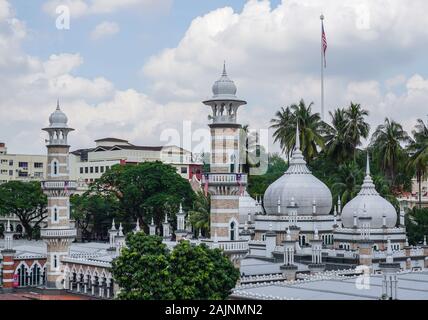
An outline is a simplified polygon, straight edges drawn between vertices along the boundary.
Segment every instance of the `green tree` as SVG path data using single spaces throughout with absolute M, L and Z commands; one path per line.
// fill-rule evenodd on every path
M 347 124 L 346 125 L 346 133 L 349 137 L 353 147 L 354 163 L 356 160 L 356 150 L 359 145 L 361 145 L 361 138 L 367 138 L 369 134 L 370 128 L 369 124 L 364 120 L 370 113 L 366 110 L 362 109 L 360 104 L 355 104 L 351 102 L 350 106 L 345 110 L 345 116 Z
M 405 222 L 409 243 L 413 245 L 420 243 L 424 240 L 424 236 L 428 236 L 428 208 L 418 208 L 414 207 L 413 209 L 409 211 L 406 215 Z
M 17 216 L 25 230 L 25 236 L 29 239 L 39 236 L 34 231 L 34 229 L 39 230 L 40 225 L 47 216 L 47 197 L 43 193 L 40 183 L 35 181 L 30 182 L 10 181 L 1 185 L 0 186 L 0 215 L 5 216 L 3 215 L 13 214 Z
M 141 232 L 134 234 L 130 232 L 126 238 L 126 247 L 123 248 L 119 257 L 113 260 L 112 265 L 112 272 L 115 282 L 120 286 L 120 291 L 118 295 L 118 299 L 123 300 L 164 300 L 175 299 L 171 289 L 172 281 L 172 276 L 170 271 L 169 254 L 166 245 L 162 243 L 162 238 L 158 236 L 148 236 Z
M 268 159 L 268 168 L 266 173 L 262 175 L 252 175 L 248 177 L 248 191 L 251 196 L 254 197 L 261 195 L 263 195 L 267 188 L 271 184 L 280 177 L 284 174 L 288 167 L 287 163 L 277 154 L 270 154 Z
M 307 160 L 310 161 L 318 155 L 318 148 L 324 148 L 324 140 L 323 133 L 325 129 L 325 124 L 321 120 L 319 113 L 312 113 L 313 102 L 308 105 L 307 107 L 303 99 L 297 104 L 293 104 L 289 107 L 283 108 L 275 114 L 276 118 L 271 120 L 271 128 L 275 129 L 273 136 L 274 138 L 274 142 L 280 142 L 281 149 L 286 153 L 288 158 L 290 157 L 295 146 L 296 138 L 296 128 L 297 122 L 299 123 L 301 150 Z
M 96 239 L 105 234 L 111 223 L 112 218 L 118 215 L 119 207 L 118 201 L 114 198 L 108 195 L 102 196 L 98 194 L 92 194 L 87 192 L 82 195 L 73 195 L 70 200 L 71 204 L 71 216 L 76 222 L 78 227 L 82 232 L 82 238 L 85 240 L 89 240 Z
M 422 120 L 418 118 L 417 123 L 414 131 L 412 131 L 414 137 L 414 141 L 410 145 L 408 149 L 411 154 L 409 166 L 415 170 L 419 190 L 418 194 L 419 198 L 419 208 L 422 208 L 422 192 L 421 185 L 423 180 L 426 176 L 428 171 L 428 128 Z
M 193 226 L 194 230 L 201 230 L 202 235 L 209 238 L 210 232 L 210 199 L 208 194 L 206 197 L 203 191 L 197 191 L 196 198 L 193 204 L 193 208 L 188 212 L 190 220 L 191 225 Z
M 388 118 L 385 118 L 384 123 L 378 126 L 371 139 L 371 146 L 374 148 L 375 152 L 379 154 L 380 167 L 390 180 L 392 185 L 394 185 L 400 162 L 402 162 L 405 158 L 405 153 L 402 144 L 411 142 L 406 130 L 405 132 L 400 124 Z
M 172 288 L 175 299 L 182 300 L 194 299 L 203 300 L 213 300 L 226 299 L 230 294 L 240 276 L 239 270 L 235 268 L 228 258 L 224 256 L 221 250 L 217 249 L 211 250 L 204 244 L 195 246 L 191 245 L 189 241 L 181 241 L 174 249 L 171 253 L 170 258 L 171 271 L 173 280 Z
M 344 205 L 357 195 L 360 189 L 363 178 L 363 171 L 359 168 L 357 164 L 353 162 L 349 162 L 342 165 L 340 165 L 333 179 L 332 190 L 334 196 L 340 195 L 341 199 L 342 205 Z
M 337 108 L 333 113 L 329 111 L 332 121 L 331 126 L 325 123 L 325 128 L 326 152 L 327 156 L 337 164 L 342 164 L 352 158 L 354 148 L 352 139 L 348 134 L 347 127 L 348 121 L 345 109 Z
M 157 161 L 155 162 L 145 162 L 135 165 L 115 165 L 109 170 L 99 179 L 92 184 L 90 188 L 90 193 L 106 197 L 110 197 L 117 200 L 122 221 L 129 225 L 134 224 L 137 219 L 139 219 L 146 231 L 153 216 L 156 225 L 160 226 L 166 213 L 175 224 L 175 214 L 178 210 L 179 205 L 182 201 L 184 208 L 191 208 L 195 195 L 189 182 L 178 174 L 175 168 L 169 165 Z
M 218 249 L 210 249 L 205 245 L 194 246 L 188 241 L 182 241 L 170 252 L 162 242 L 162 238 L 157 236 L 149 236 L 140 232 L 135 234 L 131 233 L 127 235 L 126 242 L 127 246 L 122 251 L 120 256 L 113 260 L 112 267 L 113 277 L 121 289 L 118 298 L 124 300 L 166 300 L 177 299 L 181 300 L 188 299 L 226 299 L 239 278 L 239 270 L 235 268 L 228 258 Z

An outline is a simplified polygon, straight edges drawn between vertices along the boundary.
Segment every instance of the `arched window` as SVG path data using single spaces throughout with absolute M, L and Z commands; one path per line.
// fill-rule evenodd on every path
M 51 175 L 53 176 L 57 176 L 58 174 L 58 162 L 57 160 L 53 160 L 51 164 Z
M 233 220 L 230 224 L 230 240 L 233 241 L 235 240 L 235 223 Z
M 31 280 L 31 285 L 36 286 L 41 284 L 41 268 L 36 264 L 35 263 L 31 270 L 30 276 Z
M 21 287 L 27 286 L 28 282 L 28 273 L 24 264 L 20 264 L 22 265 L 18 268 L 18 286 Z
M 58 210 L 55 206 L 54 210 L 53 221 L 56 222 L 58 221 Z
M 58 265 L 57 260 L 57 255 L 54 255 L 53 260 L 53 264 L 55 269 L 56 269 Z
M 299 245 L 301 246 L 305 246 L 306 244 L 306 236 L 304 235 L 299 235 Z

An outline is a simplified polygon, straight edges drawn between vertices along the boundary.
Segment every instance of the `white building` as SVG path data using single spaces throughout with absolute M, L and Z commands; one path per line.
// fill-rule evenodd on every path
M 139 146 L 132 144 L 125 140 L 114 138 L 105 138 L 94 141 L 96 144 L 94 148 L 82 149 L 77 150 L 70 153 L 70 175 L 71 179 L 78 181 L 83 187 L 101 177 L 103 173 L 115 165 L 120 164 L 135 164 L 148 161 L 160 161 L 164 163 L 172 165 L 183 178 L 190 180 L 195 176 L 200 182 L 202 171 L 202 163 L 196 160 L 195 156 L 191 152 L 176 146 Z
M 9 181 L 16 180 L 22 181 L 41 180 L 45 178 L 46 174 L 46 165 L 47 159 L 46 155 L 17 154 L 11 154 L 7 153 L 7 148 L 5 143 L 0 143 L 0 184 L 5 183 Z

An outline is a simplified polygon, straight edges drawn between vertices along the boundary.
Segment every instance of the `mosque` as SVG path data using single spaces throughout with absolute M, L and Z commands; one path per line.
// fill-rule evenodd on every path
M 202 103 L 211 108 L 211 156 L 210 171 L 203 175 L 201 185 L 211 198 L 210 227 L 211 239 L 195 238 L 182 207 L 177 214 L 177 230 L 173 230 L 167 215 L 160 230 L 169 249 L 185 238 L 195 244 L 205 243 L 212 248 L 220 248 L 241 271 L 241 278 L 230 296 L 234 299 L 428 299 L 428 247 L 425 240 L 423 246 L 409 246 L 404 223 L 404 210 L 400 210 L 399 219 L 395 208 L 377 192 L 371 177 L 368 154 L 366 175 L 359 194 L 342 208 L 339 199 L 334 205 L 331 192 L 325 184 L 311 174 L 300 148 L 299 134 L 297 134 L 295 148 L 287 171 L 268 187 L 262 199 L 252 199 L 246 191 L 247 175 L 241 171 L 240 125 L 238 121 L 238 109 L 246 105 L 246 101 L 238 97 L 236 84 L 228 77 L 225 66 L 221 77 L 212 85 L 213 97 Z M 115 283 L 110 271 L 112 261 L 126 244 L 122 225 L 113 223 L 109 233 L 110 243 L 75 243 L 76 229 L 70 218 L 69 196 L 76 190 L 76 182 L 69 179 L 68 159 L 69 155 L 68 134 L 74 130 L 68 126 L 68 119 L 58 106 L 49 119 L 49 126 L 42 130 L 47 131 L 48 176 L 41 186 L 48 198 L 48 217 L 46 226 L 41 230 L 42 241 L 14 240 L 13 233 L 8 226 L 0 243 L 1 253 L 1 291 L 6 292 L 27 288 L 65 292 L 105 299 L 112 299 L 120 289 Z M 372 284 L 365 292 L 355 283 L 362 277 Z M 152 221 L 149 227 L 149 235 L 158 233 L 157 227 Z M 138 220 L 134 232 L 140 232 Z M 173 232 L 176 240 L 171 241 Z

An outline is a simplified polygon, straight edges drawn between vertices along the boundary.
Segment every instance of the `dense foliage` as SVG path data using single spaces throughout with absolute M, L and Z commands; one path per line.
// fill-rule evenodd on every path
M 84 210 L 77 210 L 77 214 L 83 214 L 83 220 L 87 219 L 92 220 L 97 218 L 97 214 L 91 210 L 97 211 L 101 208 L 107 208 L 107 215 L 116 216 L 124 225 L 125 229 L 131 229 L 138 218 L 140 219 L 141 227 L 147 230 L 152 218 L 156 225 L 160 226 L 166 214 L 173 225 L 175 224 L 175 216 L 181 202 L 186 210 L 191 208 L 195 199 L 195 195 L 189 182 L 180 176 L 172 166 L 158 162 L 145 162 L 135 165 L 116 165 L 106 172 L 90 186 L 90 190 L 84 194 L 82 199 L 77 199 L 85 206 L 86 202 L 96 201 L 91 208 L 81 208 Z M 79 209 L 79 202 L 75 207 Z M 88 213 L 91 217 L 87 217 Z
M 43 193 L 40 183 L 35 181 L 31 182 L 10 181 L 1 185 L 0 186 L 0 215 L 4 216 L 10 214 L 15 214 L 19 219 L 25 231 L 25 235 L 28 239 L 39 238 L 39 231 L 42 223 L 47 216 L 47 197 Z
M 126 300 L 167 300 L 176 299 L 180 300 L 213 299 L 223 299 L 227 298 L 239 277 L 239 270 L 235 268 L 228 258 L 218 249 L 210 249 L 205 245 L 191 245 L 189 241 L 182 241 L 170 252 L 162 242 L 162 238 L 157 236 L 149 236 L 140 232 L 135 234 L 129 233 L 126 240 L 127 246 L 123 248 L 120 256 L 113 261 L 112 272 L 115 280 L 121 289 L 117 299 Z
M 277 155 L 270 155 L 268 170 L 266 174 L 259 176 L 250 176 L 248 189 L 252 196 L 263 195 L 267 187 L 283 174 L 294 149 L 296 140 L 296 124 L 299 123 L 299 132 L 301 144 L 301 148 L 309 167 L 313 173 L 329 187 L 336 202 L 340 196 L 343 206 L 358 194 L 365 175 L 367 151 L 370 155 L 371 175 L 379 193 L 394 205 L 398 211 L 399 204 L 396 196 L 404 192 L 411 192 L 412 178 L 416 177 L 419 187 L 419 206 L 421 206 L 421 198 L 422 194 L 421 183 L 428 173 L 428 126 L 419 118 L 411 136 L 403 129 L 402 125 L 390 118 L 386 118 L 383 123 L 376 127 L 370 138 L 370 127 L 366 120 L 369 114 L 360 104 L 352 103 L 347 107 L 337 109 L 330 113 L 330 123 L 323 122 L 318 114 L 311 111 L 312 103 L 307 106 L 302 99 L 299 104 L 293 104 L 279 110 L 271 121 L 274 132 L 273 136 L 275 142 L 279 142 L 280 146 L 287 158 L 287 162 L 283 160 Z M 366 150 L 360 149 L 364 139 L 370 142 Z M 409 234 L 418 229 L 410 224 Z M 421 235 L 425 230 L 411 236 L 420 239 Z M 423 225 L 422 221 L 418 226 Z
M 428 235 L 428 208 L 424 208 L 420 209 L 415 207 L 409 213 L 406 217 L 406 222 L 405 220 L 406 225 L 409 243 L 415 245 L 420 244 L 424 241 L 424 237 Z

